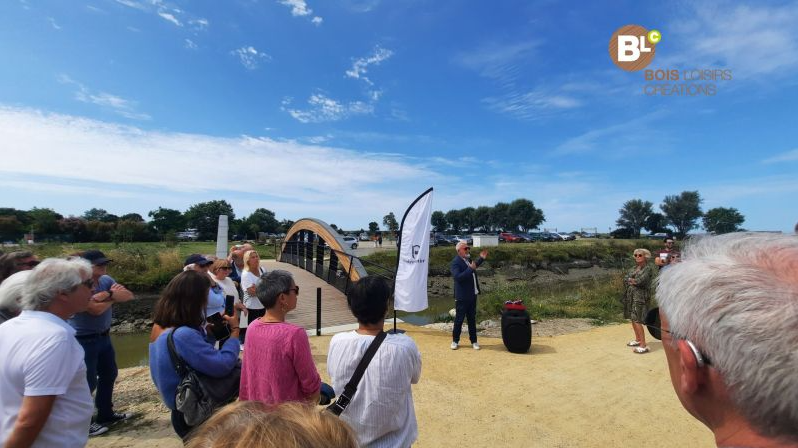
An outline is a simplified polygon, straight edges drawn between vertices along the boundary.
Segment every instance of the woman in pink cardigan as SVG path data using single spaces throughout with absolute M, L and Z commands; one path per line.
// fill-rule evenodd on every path
M 285 322 L 286 313 L 296 308 L 299 289 L 288 271 L 274 270 L 265 276 L 257 287 L 257 295 L 267 311 L 264 316 L 250 323 L 248 327 L 243 356 L 240 392 L 240 400 L 259 401 L 268 404 L 275 404 L 292 401 L 307 401 L 315 404 L 319 403 L 321 380 L 313 360 L 308 337 L 304 328 Z

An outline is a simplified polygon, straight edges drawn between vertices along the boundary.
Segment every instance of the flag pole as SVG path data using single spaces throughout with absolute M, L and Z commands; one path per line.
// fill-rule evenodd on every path
M 433 191 L 433 187 L 430 187 L 416 198 L 405 211 L 402 218 L 400 226 L 396 245 L 397 247 L 397 257 L 396 270 L 394 274 L 394 281 L 393 288 L 395 292 L 396 277 L 398 273 L 401 256 L 402 233 L 404 228 L 405 220 L 408 214 L 418 202 L 420 200 L 429 193 Z M 393 334 L 404 333 L 404 330 L 397 330 L 397 321 L 395 305 L 395 299 L 394 301 L 394 308 L 393 312 L 394 316 L 394 327 L 392 331 Z

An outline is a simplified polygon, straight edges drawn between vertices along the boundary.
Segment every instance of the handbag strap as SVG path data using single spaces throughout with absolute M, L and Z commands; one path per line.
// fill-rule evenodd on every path
M 171 361 L 173 366 L 178 374 L 181 378 L 185 375 L 186 371 L 186 364 L 184 360 L 180 357 L 176 350 L 174 342 L 174 334 L 179 327 L 178 327 L 169 332 L 167 339 L 167 345 Z
M 335 402 L 326 408 L 329 411 L 338 416 L 343 412 L 350 403 L 357 390 L 357 387 L 370 362 L 381 344 L 387 336 L 387 332 L 381 331 L 374 339 L 369 346 L 360 362 L 354 372 L 350 380 L 346 385 L 343 392 Z

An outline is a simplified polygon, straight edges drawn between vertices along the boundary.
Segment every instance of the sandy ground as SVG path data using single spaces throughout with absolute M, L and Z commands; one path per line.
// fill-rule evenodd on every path
M 652 353 L 635 355 L 625 345 L 633 333 L 627 323 L 589 329 L 579 324 L 572 333 L 556 336 L 534 336 L 530 354 L 514 354 L 507 352 L 500 339 L 487 337 L 480 338 L 481 352 L 467 346 L 455 351 L 449 350 L 450 334 L 433 329 L 401 325 L 417 342 L 423 357 L 422 379 L 413 390 L 420 434 L 416 447 L 617 447 L 640 446 L 669 447 L 714 447 L 712 434 L 683 410 L 671 387 L 661 342 L 650 343 Z M 116 407 L 139 414 L 133 421 L 121 423 L 107 434 L 90 440 L 88 447 L 181 447 L 172 431 L 167 410 L 160 402 L 145 367 L 121 370 L 115 396 Z M 330 336 L 311 337 L 313 353 L 322 378 L 326 381 L 326 355 Z

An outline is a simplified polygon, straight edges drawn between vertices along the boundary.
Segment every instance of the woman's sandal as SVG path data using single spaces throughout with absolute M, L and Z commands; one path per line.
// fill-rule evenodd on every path
M 631 341 L 629 341 L 626 345 L 630 347 L 636 347 L 640 345 L 639 341 L 633 340 Z
M 633 352 L 639 354 L 647 353 L 650 351 L 649 347 L 638 347 L 640 346 L 633 348 Z

